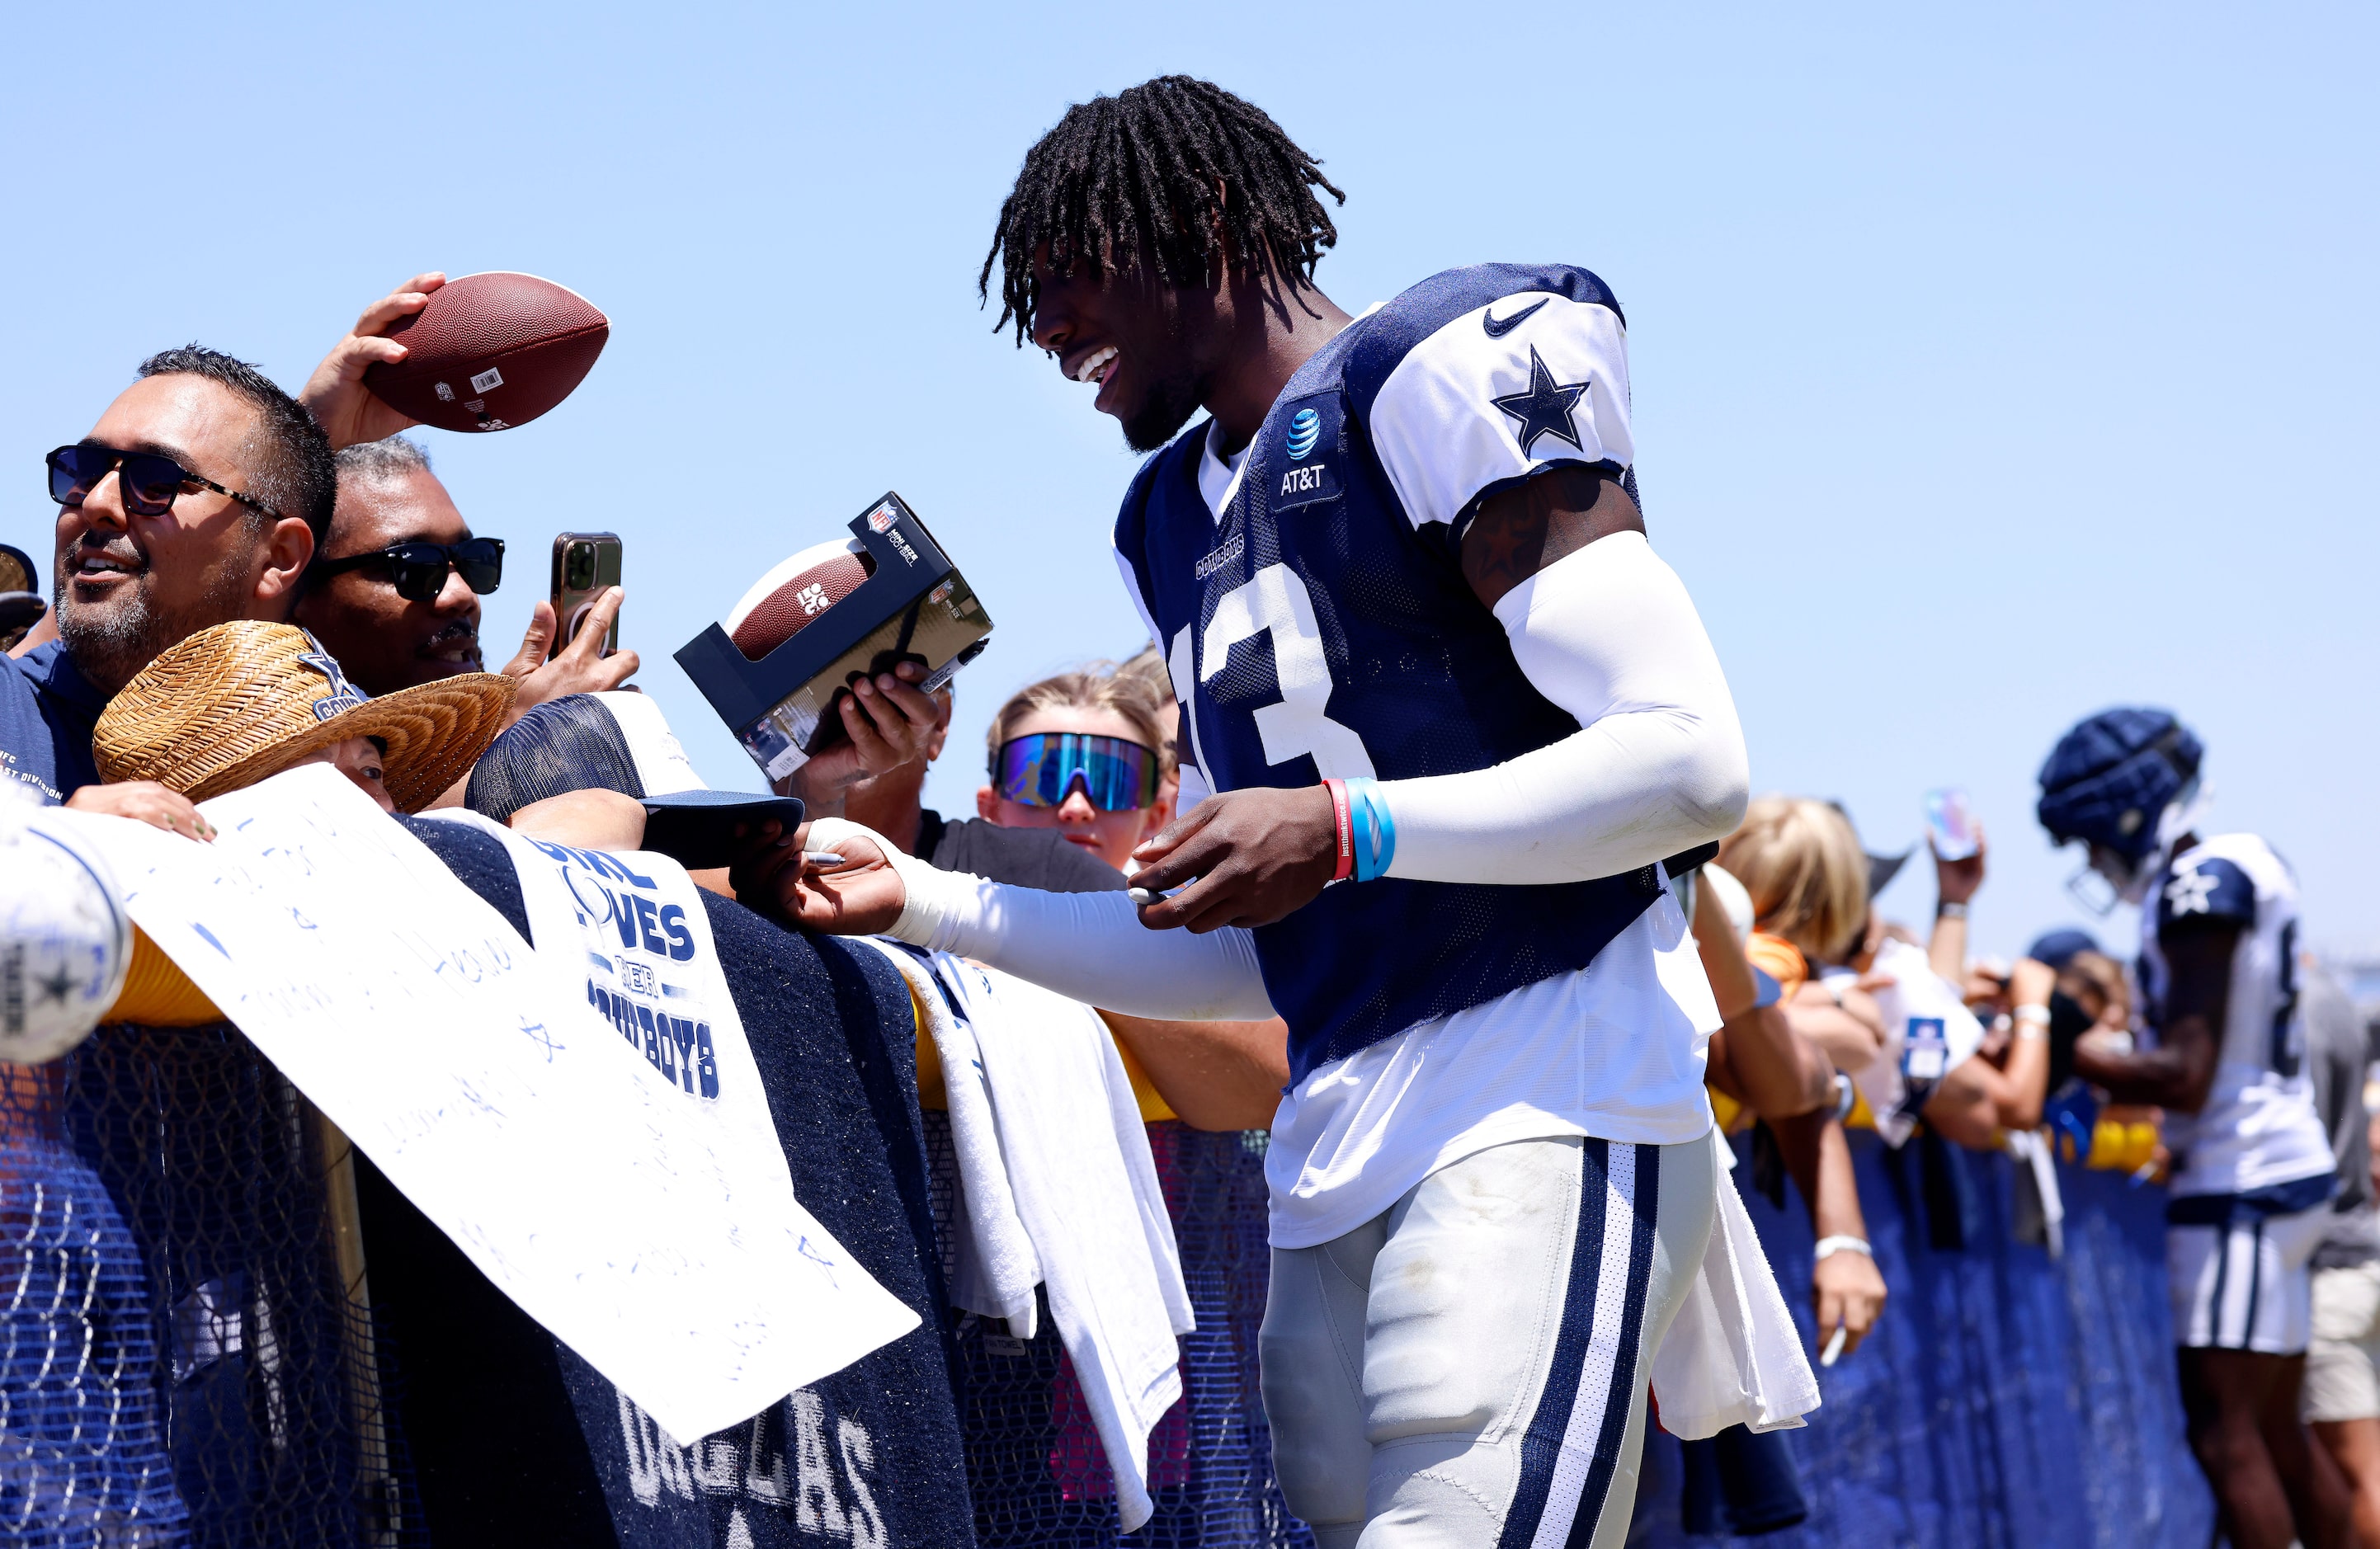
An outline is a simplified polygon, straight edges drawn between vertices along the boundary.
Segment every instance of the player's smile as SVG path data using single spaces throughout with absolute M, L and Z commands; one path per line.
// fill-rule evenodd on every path
M 1079 344 L 1066 350 L 1060 357 L 1061 369 L 1070 381 L 1095 385 L 1094 406 L 1100 412 L 1120 417 L 1122 393 L 1111 389 L 1122 370 L 1122 356 L 1118 347 L 1111 344 Z

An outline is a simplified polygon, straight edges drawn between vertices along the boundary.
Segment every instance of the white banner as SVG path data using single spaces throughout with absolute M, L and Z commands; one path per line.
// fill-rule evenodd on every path
M 127 892 L 128 912 L 273 1062 L 504 1290 L 682 1441 L 738 1422 L 917 1326 L 918 1315 L 881 1289 L 795 1199 L 782 1150 L 753 1146 L 749 1131 L 667 1081 L 589 1003 L 584 976 L 534 952 L 499 914 L 334 769 L 312 764 L 201 805 L 220 837 L 207 845 L 125 820 L 50 808 L 37 821 L 70 824 L 103 853 Z

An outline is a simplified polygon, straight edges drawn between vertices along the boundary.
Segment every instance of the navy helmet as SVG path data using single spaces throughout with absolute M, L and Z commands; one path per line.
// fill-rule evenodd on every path
M 2200 741 L 2168 710 L 2144 708 L 2118 708 L 2099 712 L 2081 721 L 2057 743 L 2039 772 L 2038 819 L 2059 844 L 2078 840 L 2107 848 L 2134 865 L 2144 859 L 2158 842 L 2158 820 L 2168 805 L 2181 796 L 2197 777 L 2204 750 Z

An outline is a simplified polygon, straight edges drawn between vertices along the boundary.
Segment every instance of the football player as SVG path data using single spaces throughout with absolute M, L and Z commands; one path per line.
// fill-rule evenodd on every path
M 1667 877 L 1706 857 L 1745 810 L 1747 756 L 1724 676 L 1682 585 L 1648 545 L 1635 496 L 1623 312 L 1597 276 L 1567 264 L 1491 265 L 1444 272 L 1356 318 L 1315 287 L 1314 266 L 1337 234 L 1316 191 L 1343 197 L 1267 114 L 1208 82 L 1170 76 L 1075 106 L 1027 153 L 984 267 L 1012 321 L 1149 456 L 1126 493 L 1113 539 L 1127 585 L 1167 662 L 1184 713 L 1184 815 L 1136 852 L 1142 900 L 1037 894 L 918 868 L 836 829 L 847 869 L 782 883 L 777 895 L 811 926 L 880 929 L 981 958 L 1096 1004 L 1172 1018 L 1287 1019 L 1292 1069 L 1268 1150 L 1274 1269 L 1261 1339 L 1263 1386 L 1282 1494 L 1324 1545 L 1619 1543 L 1633 1504 L 1649 1363 L 1704 1258 L 1721 1177 L 1702 1082 L 1706 1039 L 1720 1020 Z M 1808 1396 L 1806 1362 L 1788 1335 L 1781 1357 Z
M 2296 986 L 2299 918 L 2291 871 L 2262 839 L 2243 832 L 2201 839 L 2201 743 L 2168 711 L 2119 708 L 2087 718 L 2059 740 L 2042 769 L 2038 818 L 2058 843 L 2082 842 L 2104 904 L 2119 898 L 2143 909 L 2139 978 L 2151 1047 L 2130 1050 L 2120 1035 L 2095 1032 L 2077 1043 L 2075 1071 L 2123 1104 L 2153 1104 L 2168 1109 L 2167 1141 L 2173 1156 L 2168 1219 L 2168 1288 L 2190 1440 L 2216 1495 L 2228 1542 L 2241 1549 L 2347 1543 L 2350 1499 L 2331 1458 L 2313 1445 L 2300 1416 L 2300 1389 L 2311 1327 L 2310 1255 L 2325 1232 L 2335 1180 L 2327 1136 L 2313 1100 Z

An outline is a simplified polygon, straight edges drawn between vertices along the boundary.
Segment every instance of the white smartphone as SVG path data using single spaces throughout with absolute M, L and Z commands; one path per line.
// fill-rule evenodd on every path
M 1958 861 L 1973 857 L 1979 848 L 1975 834 L 1975 827 L 1963 790 L 1945 787 L 1926 793 L 1924 801 L 1925 827 L 1934 851 L 1942 860 Z

